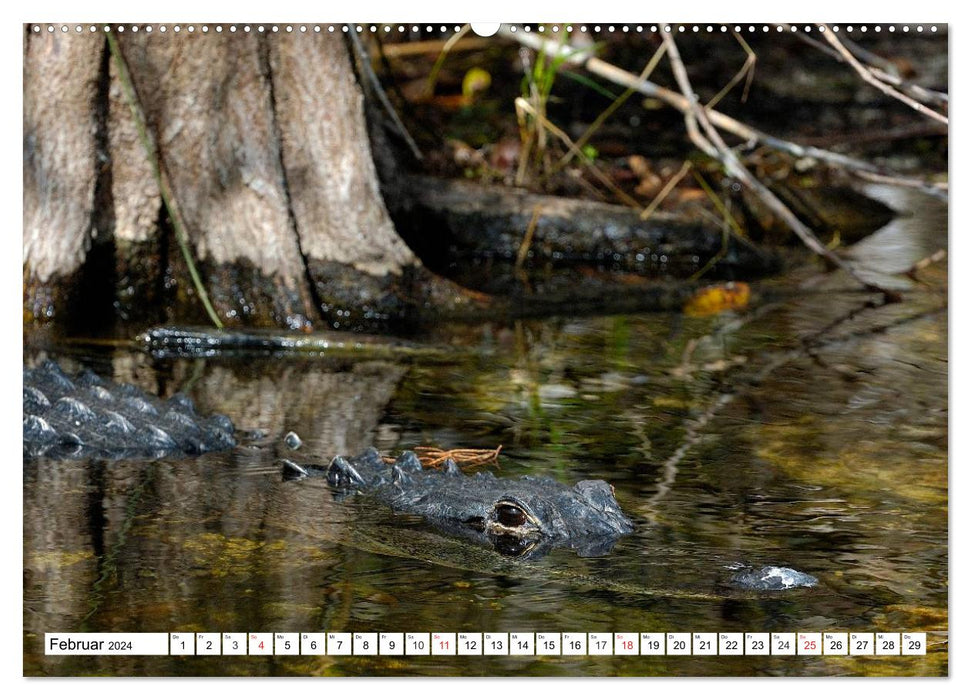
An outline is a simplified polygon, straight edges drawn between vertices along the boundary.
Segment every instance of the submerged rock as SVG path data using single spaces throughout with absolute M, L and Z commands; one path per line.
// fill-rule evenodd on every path
M 802 587 L 814 587 L 818 582 L 817 578 L 787 567 L 767 566 L 760 569 L 747 568 L 738 571 L 732 576 L 731 583 L 737 587 L 749 590 L 764 591 L 774 591 Z

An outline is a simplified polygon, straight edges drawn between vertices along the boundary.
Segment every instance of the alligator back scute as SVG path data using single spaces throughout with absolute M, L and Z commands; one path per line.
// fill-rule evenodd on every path
M 130 384 L 116 384 L 103 379 L 88 369 L 71 378 L 54 362 L 48 361 L 34 369 L 23 369 L 23 452 L 25 457 L 34 458 L 44 455 L 56 458 L 156 458 L 177 453 L 194 454 L 230 448 L 236 444 L 232 421 L 218 413 L 206 418 L 197 414 L 190 399 L 179 393 L 166 401 L 153 396 Z

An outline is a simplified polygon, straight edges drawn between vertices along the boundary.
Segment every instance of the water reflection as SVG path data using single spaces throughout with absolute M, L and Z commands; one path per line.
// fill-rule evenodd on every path
M 947 599 L 947 358 L 946 269 L 931 265 L 908 290 L 903 304 L 870 309 L 848 283 L 832 276 L 824 286 L 772 297 L 748 314 L 698 320 L 662 314 L 447 327 L 436 332 L 471 349 L 453 361 L 329 360 L 323 357 L 158 359 L 127 351 L 96 355 L 69 348 L 49 352 L 73 371 L 79 364 L 162 395 L 186 390 L 202 412 L 226 412 L 239 427 L 263 434 L 231 452 L 178 461 L 38 462 L 24 465 L 25 671 L 31 673 L 269 674 L 497 673 L 562 674 L 946 674 Z M 144 659 L 43 657 L 38 650 L 45 630 L 116 630 L 134 631 L 659 631 L 929 630 L 930 655 L 906 660 L 843 658 L 483 658 L 473 666 L 439 658 Z M 335 454 L 356 454 L 372 443 L 385 453 L 422 444 L 503 450 L 497 475 L 608 480 L 637 528 L 606 557 L 584 558 L 565 550 L 522 562 L 429 530 L 426 525 L 363 500 L 337 502 L 323 481 L 288 482 L 281 479 L 280 458 L 327 462 Z M 868 267 L 896 271 L 945 244 L 941 216 L 910 203 L 919 216 L 895 222 L 865 243 Z M 732 566 L 788 566 L 821 579 L 812 590 L 747 595 L 731 588 Z M 292 429 L 305 441 L 296 453 L 282 439 Z M 49 353 L 28 354 L 36 363 Z

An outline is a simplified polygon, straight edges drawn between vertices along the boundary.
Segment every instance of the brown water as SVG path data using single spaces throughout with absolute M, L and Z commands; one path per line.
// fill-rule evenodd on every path
M 54 356 L 68 369 L 82 365 L 164 395 L 186 390 L 201 410 L 226 412 L 241 429 L 266 433 L 228 453 L 183 460 L 24 464 L 24 670 L 29 675 L 413 675 L 942 675 L 948 673 L 947 351 L 946 268 L 934 264 L 919 273 L 920 282 L 882 277 L 905 290 L 905 303 L 871 309 L 852 283 L 837 276 L 802 287 L 764 284 L 755 306 L 743 313 L 702 319 L 656 314 L 443 326 L 422 339 L 448 352 L 396 360 L 299 355 L 162 360 L 128 350 L 102 351 L 66 342 L 24 351 L 27 363 Z M 546 475 L 567 482 L 589 477 L 610 480 L 637 530 L 603 558 L 583 558 L 568 550 L 523 563 L 444 537 L 361 499 L 337 503 L 322 482 L 282 482 L 279 458 L 325 462 L 335 453 L 352 453 L 371 444 L 388 453 L 420 444 L 503 449 L 496 473 Z M 45 631 L 373 632 L 496 631 L 927 631 L 928 655 L 919 657 L 250 657 L 44 657 L 41 648 Z M 946 208 L 916 195 L 882 190 L 892 205 L 911 211 L 856 247 L 857 260 L 878 271 L 898 271 L 947 244 Z M 790 566 L 820 579 L 814 589 L 752 595 L 725 586 L 735 564 Z M 306 441 L 295 454 L 281 440 L 292 429 Z

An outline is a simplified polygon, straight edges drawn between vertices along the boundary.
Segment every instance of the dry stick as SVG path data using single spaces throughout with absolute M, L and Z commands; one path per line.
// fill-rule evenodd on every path
M 916 273 L 928 266 L 946 259 L 947 255 L 947 251 L 944 249 L 938 249 L 935 253 L 920 260 L 913 265 L 907 270 L 903 274 L 915 280 L 916 280 Z
M 521 97 L 517 97 L 514 102 L 518 117 L 524 112 L 528 113 L 539 122 L 542 127 L 560 139 L 568 148 L 574 145 L 569 136 L 537 111 L 528 101 Z M 631 197 L 617 186 L 608 176 L 588 160 L 582 161 L 595 177 L 616 196 L 629 206 L 638 210 L 642 207 L 641 203 Z
M 751 246 L 753 244 L 747 238 L 741 226 L 729 210 L 726 204 L 721 201 L 699 172 L 695 171 L 693 174 L 694 178 L 716 208 L 723 218 L 723 223 L 727 223 L 731 230 L 735 233 L 736 237 L 740 242 Z
M 439 40 L 428 40 L 404 43 L 393 43 L 385 44 L 384 48 L 386 55 L 390 58 L 399 58 L 409 56 L 422 55 L 430 53 L 440 53 L 447 42 Z M 458 41 L 453 41 L 449 49 L 450 53 L 455 53 L 465 51 L 471 51 L 490 48 L 493 43 L 492 39 L 476 37 L 472 38 L 463 38 Z M 448 41 L 452 40 L 453 36 Z
M 922 114 L 948 125 L 948 117 L 930 109 L 921 103 L 897 90 L 875 77 L 872 72 L 857 59 L 840 41 L 830 27 L 824 24 L 825 28 L 823 35 L 826 39 L 840 54 L 847 63 L 868 83 L 885 94 L 902 102 Z
M 706 262 L 707 263 L 690 276 L 688 282 L 696 282 L 727 254 L 729 237 L 733 228 L 737 239 L 744 243 L 748 243 L 740 226 L 732 215 L 727 206 L 719 200 L 715 193 L 700 174 L 696 170 L 693 174 L 695 179 L 702 188 L 718 211 L 722 214 L 723 219 L 721 223 L 722 233 L 722 248 Z
M 371 58 L 356 32 L 349 32 L 348 36 L 358 56 L 358 63 L 362 71 L 371 85 L 371 93 L 375 95 L 385 112 L 391 120 L 399 134 L 411 151 L 413 156 L 419 161 L 423 160 L 423 154 L 413 139 L 392 105 L 371 64 Z
M 706 109 L 711 109 L 727 95 L 744 76 L 746 81 L 740 101 L 745 104 L 754 75 L 754 68 L 757 58 L 756 54 L 744 40 L 738 32 L 733 31 L 733 35 L 741 45 L 746 54 L 746 59 L 742 67 L 724 88 L 706 103 Z
M 602 112 L 596 118 L 564 156 L 560 160 L 555 167 L 559 168 L 564 167 L 575 155 L 579 155 L 583 148 L 592 136 L 600 127 L 620 106 L 624 104 L 627 100 L 636 90 L 630 87 L 626 87 L 625 92 L 616 99 Z M 665 50 L 663 43 L 655 52 L 638 77 L 639 81 L 650 77 L 663 55 Z
M 716 110 L 707 110 L 707 115 L 713 125 L 736 136 L 750 144 L 761 143 L 775 150 L 787 153 L 797 158 L 811 158 L 837 166 L 858 174 L 867 173 L 893 178 L 897 184 L 920 190 L 937 197 L 946 199 L 946 189 L 935 183 L 915 178 L 908 178 L 871 163 L 815 147 L 807 147 L 766 134 Z M 571 45 L 558 45 L 534 34 L 510 32 L 504 27 L 499 34 L 534 50 L 558 51 L 566 56 L 567 61 L 583 67 L 591 73 L 622 86 L 629 87 L 649 97 L 656 98 L 683 113 L 689 110 L 688 100 L 681 94 L 658 85 L 648 80 L 641 80 L 635 75 L 593 56 L 587 55 Z
M 856 174 L 862 179 L 876 183 L 910 187 L 912 181 L 907 178 L 903 178 L 895 176 L 866 172 L 861 172 Z M 947 182 L 937 184 L 940 193 L 946 193 L 949 187 Z M 936 193 L 931 192 L 929 193 L 938 196 Z
M 220 330 L 224 327 L 212 306 L 193 259 L 183 219 L 166 173 L 162 168 L 159 151 L 152 135 L 149 131 L 130 74 L 127 63 L 122 53 L 112 30 L 106 36 L 110 54 L 115 61 L 124 95 L 129 107 L 144 150 L 149 161 L 162 200 L 171 220 L 176 239 L 186 264 L 194 286 L 207 313 L 214 325 Z
M 662 189 L 645 209 L 641 212 L 640 216 L 641 220 L 648 220 L 653 213 L 674 188 L 684 177 L 688 173 L 692 166 L 691 160 L 685 160 L 680 169 L 664 186 Z
M 930 103 L 943 106 L 949 104 L 949 96 L 945 93 L 927 88 L 912 82 L 904 80 L 886 68 L 891 64 L 854 43 L 844 37 L 843 44 L 850 52 L 862 61 L 866 61 L 867 67 L 874 76 L 888 84 L 893 85 L 923 103 Z M 840 62 L 844 62 L 843 55 L 804 32 L 796 31 L 795 36 L 800 40 L 810 45 Z M 885 69 L 874 66 L 875 62 L 884 63 Z M 791 29 L 791 25 L 779 25 L 788 30 Z
M 871 69 L 880 70 L 888 74 L 899 75 L 897 67 L 891 61 L 871 52 L 850 39 L 847 35 L 841 41 L 848 50 L 862 62 L 866 63 Z
M 928 137 L 948 136 L 948 129 L 938 124 L 922 122 L 895 128 L 890 128 L 883 130 L 869 130 L 846 133 L 836 133 L 825 136 L 807 137 L 803 139 L 804 143 L 821 146 L 848 144 L 858 145 L 864 143 L 874 143 Z
M 754 194 L 798 236 L 809 249 L 852 276 L 866 289 L 882 293 L 886 299 L 894 299 L 900 295 L 864 279 L 847 263 L 826 247 L 804 223 L 800 220 L 764 185 L 749 172 L 727 146 L 709 120 L 707 114 L 696 99 L 676 44 L 670 33 L 664 31 L 661 36 L 667 47 L 667 53 L 676 79 L 690 107 L 686 120 L 689 134 L 696 145 L 712 157 L 720 161 L 728 174 L 738 180 Z M 704 129 L 704 137 L 698 132 L 698 124 Z
M 522 269 L 532 243 L 532 239 L 536 228 L 541 210 L 540 205 L 536 205 L 533 209 L 532 215 L 519 249 L 517 253 L 514 269 L 518 271 Z

